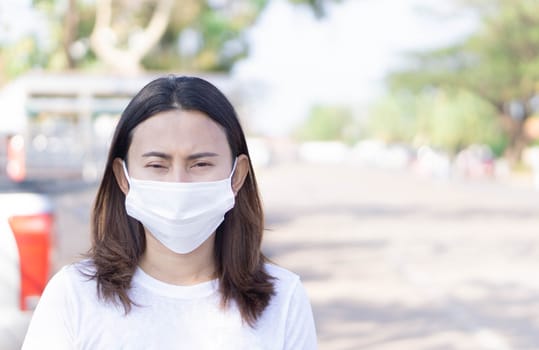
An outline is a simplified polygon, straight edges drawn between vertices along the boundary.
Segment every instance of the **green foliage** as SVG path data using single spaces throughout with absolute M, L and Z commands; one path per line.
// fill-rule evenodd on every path
M 496 108 L 486 101 L 467 91 L 463 90 L 448 92 L 441 90 L 429 90 L 416 95 L 403 93 L 387 96 L 374 105 L 371 111 L 368 129 L 372 136 L 381 138 L 389 142 L 425 143 L 454 152 L 473 144 L 486 144 L 498 155 L 502 153 L 507 144 L 507 138 L 503 130 L 500 119 L 496 118 L 497 114 Z
M 350 143 L 357 140 L 358 126 L 354 119 L 353 115 L 350 109 L 340 106 L 314 106 L 305 122 L 296 130 L 295 137 L 301 141 L 333 141 L 338 140 Z
M 13 44 L 0 47 L 0 66 L 3 66 L 3 74 L 7 80 L 15 77 L 34 67 L 39 66 L 43 63 L 44 58 L 36 48 L 37 45 L 35 37 L 27 37 Z M 0 74 L 0 82 L 2 79 L 2 74 Z
M 479 30 L 459 44 L 430 51 L 409 55 L 414 64 L 409 68 L 390 75 L 388 79 L 392 87 L 399 89 L 405 88 L 417 91 L 427 86 L 462 88 L 473 91 L 501 109 L 504 103 L 514 99 L 522 100 L 534 94 L 539 75 L 539 13 L 536 0 L 523 0 L 515 2 L 511 0 L 483 1 L 468 0 L 460 2 L 465 9 L 475 11 L 479 19 Z
M 412 94 L 406 93 L 389 95 L 382 98 L 373 105 L 370 112 L 370 118 L 366 126 L 369 133 L 378 138 L 388 142 L 412 142 L 418 130 L 416 112 L 417 107 L 415 98 Z
M 474 144 L 485 144 L 491 147 L 492 150 L 499 154 L 506 145 L 506 137 L 502 128 L 501 121 L 497 117 L 497 111 L 491 104 L 466 91 L 461 90 L 454 93 L 439 93 L 430 103 L 432 107 L 430 116 L 426 115 L 421 115 L 428 134 L 433 144 L 455 152 L 462 148 Z
M 233 11 L 228 11 L 222 8 L 214 8 L 199 0 L 185 0 L 177 5 L 172 14 L 172 18 L 166 31 L 158 46 L 142 61 L 145 68 L 156 70 L 182 70 L 189 69 L 203 71 L 229 71 L 234 63 L 247 54 L 248 46 L 243 36 L 243 31 L 252 25 L 268 1 L 256 0 L 243 0 L 243 5 L 237 7 L 241 10 Z M 196 34 L 199 40 L 195 52 L 188 53 L 182 52 L 178 46 L 183 30 L 188 30 Z
M 142 67 L 151 70 L 172 70 L 229 71 L 235 62 L 248 54 L 248 45 L 244 36 L 244 31 L 253 25 L 270 0 L 236 0 L 225 6 L 211 6 L 207 0 L 180 0 L 175 3 L 166 31 L 159 42 L 142 60 Z M 32 37 L 21 38 L 19 42 L 9 46 L 0 43 L 0 82 L 10 79 L 33 67 L 38 67 L 49 70 L 76 69 L 99 69 L 100 63 L 90 47 L 90 37 L 94 28 L 96 5 L 96 1 L 66 0 L 62 1 L 50 0 L 32 0 L 34 9 L 48 19 L 47 38 L 47 45 L 41 45 Z M 147 26 L 158 0 L 112 0 L 112 27 L 119 48 L 128 47 L 130 36 Z M 178 45 L 182 32 L 187 29 L 200 33 L 200 42 L 195 54 L 183 55 Z M 293 4 L 305 4 L 315 13 L 320 16 L 324 15 L 324 6 L 329 2 L 338 2 L 343 0 L 288 0 Z M 77 48 L 77 54 L 73 55 L 73 47 Z
M 518 102 L 525 107 L 523 120 L 535 112 L 529 102 L 531 98 L 539 93 L 539 15 L 537 0 L 454 0 L 466 11 L 473 11 L 477 17 L 479 25 L 478 30 L 465 40 L 458 44 L 429 51 L 410 54 L 411 65 L 407 68 L 393 73 L 388 76 L 389 85 L 393 91 L 407 90 L 417 93 L 426 88 L 449 90 L 469 91 L 487 101 L 496 109 L 497 113 L 490 114 L 490 118 L 495 119 L 507 114 L 509 103 Z M 522 130 L 524 123 L 520 120 L 507 118 L 505 125 L 506 140 L 498 142 L 490 141 L 496 144 L 497 149 L 503 149 L 508 142 L 508 154 L 512 162 L 516 161 L 527 141 Z M 463 115 L 454 106 L 450 115 Z M 456 143 L 445 139 L 441 143 Z

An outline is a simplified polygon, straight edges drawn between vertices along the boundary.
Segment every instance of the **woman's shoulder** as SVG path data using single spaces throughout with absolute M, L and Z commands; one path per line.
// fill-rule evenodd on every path
M 308 296 L 299 275 L 285 268 L 270 263 L 265 266 L 267 271 L 274 279 L 274 295 L 266 312 L 265 319 L 271 328 L 284 317 L 286 318 L 286 324 L 293 328 L 287 332 L 305 331 L 308 336 L 312 337 L 308 334 L 314 334 L 314 326 L 312 312 Z M 293 346 L 291 348 L 313 349 L 316 347 L 307 347 L 303 346 L 297 347 Z
M 56 272 L 51 279 L 48 284 L 57 286 L 61 285 L 65 287 L 77 288 L 78 287 L 87 285 L 89 283 L 95 283 L 93 279 L 95 272 L 95 268 L 91 260 L 83 260 L 81 261 L 65 265 Z
M 82 276 L 95 273 L 95 265 L 93 264 L 93 260 L 89 259 L 85 259 L 79 261 L 67 264 L 62 267 L 58 270 L 57 274 L 69 276 L 71 277 Z
M 299 277 L 297 274 L 288 269 L 271 262 L 268 262 L 264 264 L 266 271 L 272 276 L 276 278 L 283 279 L 298 279 Z
M 274 284 L 277 290 L 277 291 L 281 291 L 295 289 L 298 284 L 300 284 L 300 276 L 297 274 L 283 267 L 277 265 L 273 263 L 266 263 L 265 268 L 266 272 L 274 279 Z

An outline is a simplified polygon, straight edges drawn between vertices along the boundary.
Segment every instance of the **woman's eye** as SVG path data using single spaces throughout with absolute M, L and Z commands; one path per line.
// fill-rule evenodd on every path
M 204 167 L 211 166 L 211 164 L 207 162 L 200 162 L 196 163 L 192 166 L 195 167 Z
M 160 169 L 165 167 L 159 164 L 148 164 L 147 167 L 151 168 Z

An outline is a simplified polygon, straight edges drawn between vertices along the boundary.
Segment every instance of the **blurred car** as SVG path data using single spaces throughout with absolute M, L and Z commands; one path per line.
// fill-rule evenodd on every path
M 495 157 L 489 146 L 485 145 L 474 144 L 469 146 L 458 153 L 455 159 L 454 166 L 456 174 L 461 177 L 477 179 L 491 178 L 494 177 L 495 171 Z
M 50 267 L 50 258 L 53 223 L 53 208 L 51 200 L 43 194 L 19 192 L 0 192 L 0 349 L 20 349 L 31 315 L 31 311 L 35 308 L 49 277 Z
M 354 162 L 361 165 L 375 167 L 383 169 L 396 170 L 408 168 L 414 160 L 415 156 L 415 151 L 409 146 L 402 144 L 387 144 L 381 140 L 371 139 L 365 139 L 356 143 L 351 152 L 351 157 Z
M 413 166 L 413 169 L 415 173 L 422 177 L 440 179 L 446 179 L 450 178 L 451 172 L 451 159 L 447 153 L 439 149 L 426 145 L 422 145 L 417 151 L 417 156 Z
M 347 145 L 340 141 L 307 141 L 300 144 L 298 151 L 299 159 L 308 163 L 321 164 L 336 164 L 344 162 L 348 157 L 349 153 L 349 149 Z

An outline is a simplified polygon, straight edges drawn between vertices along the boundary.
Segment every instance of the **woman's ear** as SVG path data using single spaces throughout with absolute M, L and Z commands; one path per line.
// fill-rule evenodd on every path
M 236 167 L 234 173 L 232 177 L 232 189 L 235 196 L 239 192 L 250 170 L 249 163 L 249 158 L 244 154 L 242 154 L 237 157 L 236 162 Z
M 129 189 L 129 184 L 124 171 L 123 164 L 123 160 L 120 158 L 115 158 L 112 165 L 112 168 L 116 181 L 122 192 L 126 195 Z

